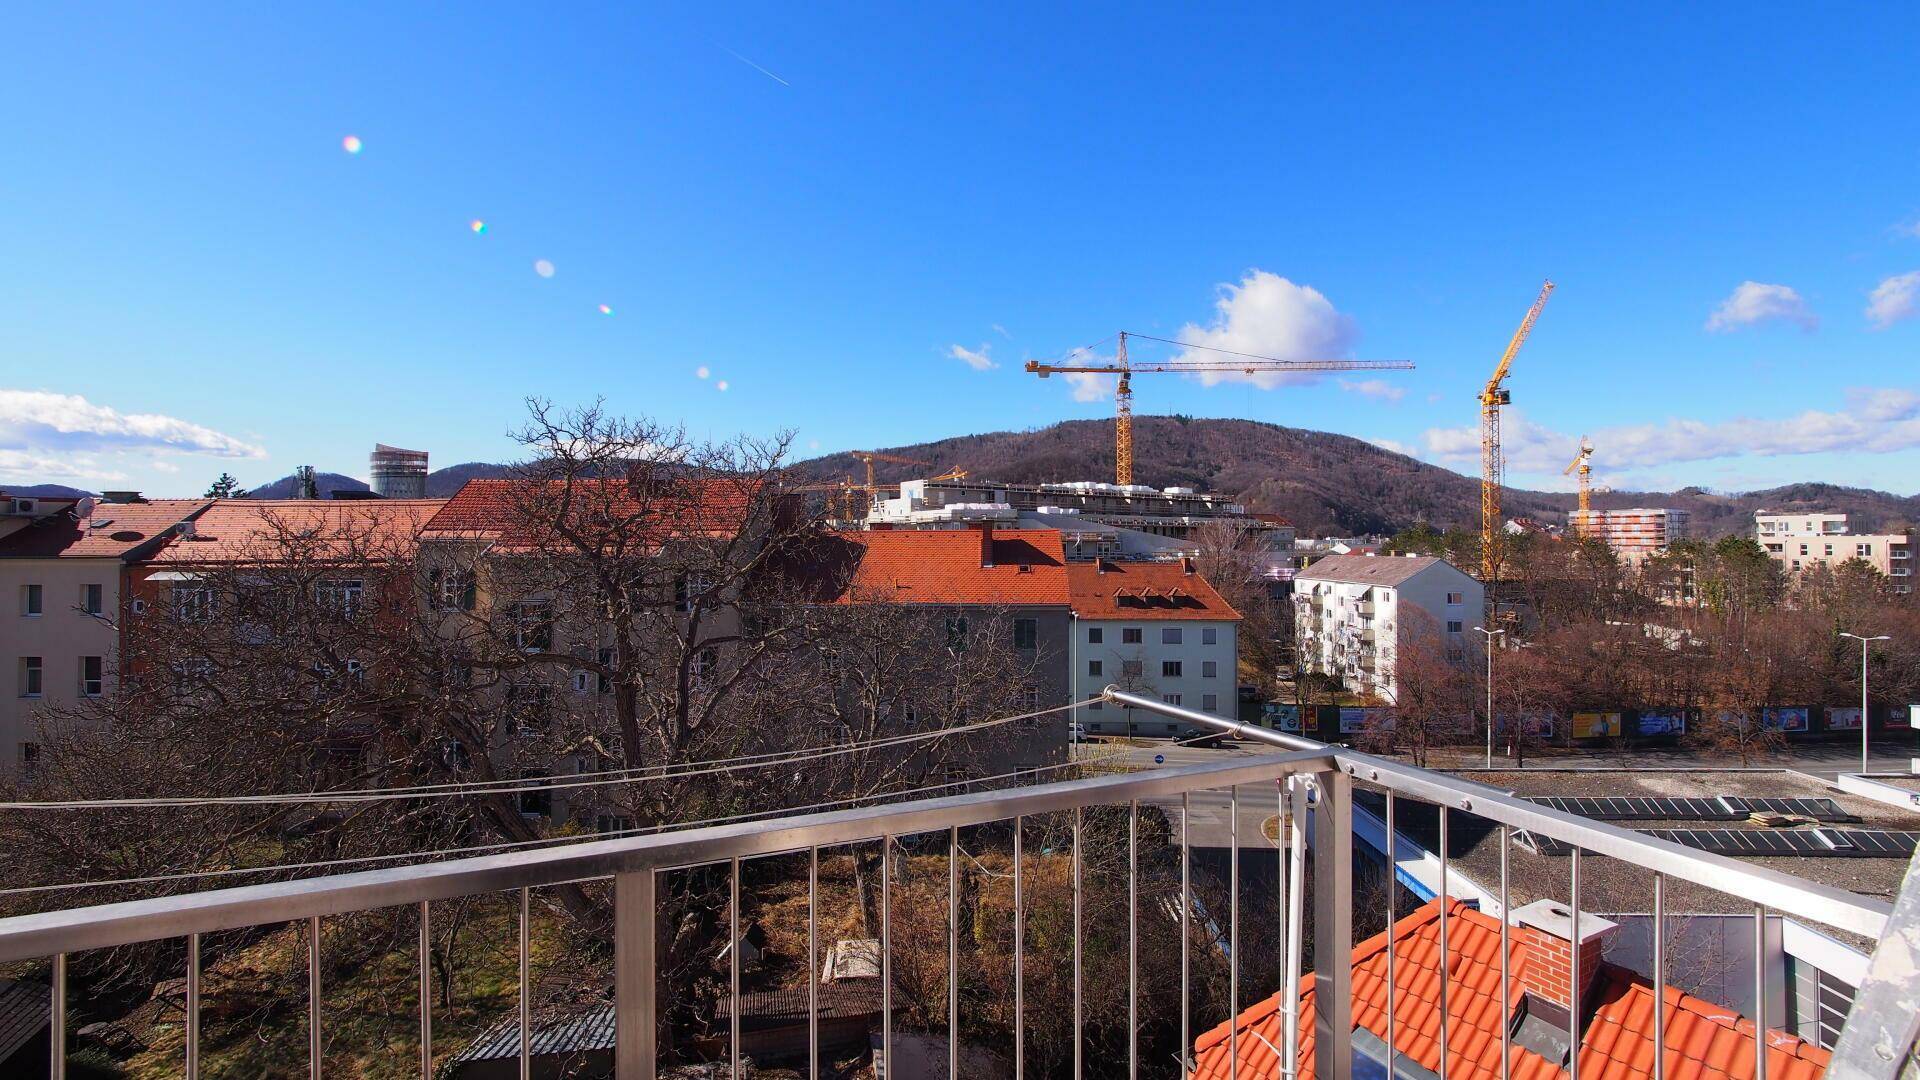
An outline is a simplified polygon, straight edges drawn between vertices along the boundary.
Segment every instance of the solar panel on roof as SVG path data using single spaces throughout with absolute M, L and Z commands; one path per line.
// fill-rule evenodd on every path
M 1787 814 L 1831 822 L 1858 821 L 1831 798 L 1778 798 L 1725 796 L 1710 798 L 1532 796 L 1529 800 L 1543 806 L 1595 820 L 1642 821 L 1728 821 L 1741 820 L 1756 812 Z
M 1920 832 L 1853 829 L 1732 829 L 1711 828 L 1645 830 L 1646 834 L 1694 849 L 1733 857 L 1849 857 L 1910 859 L 1920 844 Z M 1523 831 L 1515 834 L 1516 842 L 1540 855 L 1566 856 L 1573 846 L 1547 836 Z

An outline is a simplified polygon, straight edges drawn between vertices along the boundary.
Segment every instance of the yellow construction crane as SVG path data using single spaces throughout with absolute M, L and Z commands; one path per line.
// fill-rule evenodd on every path
M 1122 331 L 1118 335 L 1118 344 L 1114 363 L 1094 365 L 1051 364 L 1028 360 L 1024 370 L 1044 378 L 1056 373 L 1117 374 L 1115 440 L 1117 485 L 1133 484 L 1132 393 L 1130 383 L 1131 375 L 1141 373 L 1176 373 L 1239 372 L 1243 374 L 1361 370 L 1410 370 L 1415 365 L 1404 361 L 1347 361 L 1325 360 L 1286 361 Z M 1131 363 L 1128 356 L 1127 343 L 1129 336 L 1243 358 L 1238 361 L 1218 361 Z
M 1515 357 L 1530 334 L 1555 285 L 1549 279 L 1543 283 L 1538 295 L 1516 331 L 1481 394 L 1483 479 L 1482 490 L 1482 561 L 1483 579 L 1491 585 L 1500 561 L 1497 545 L 1502 534 L 1500 490 L 1502 486 L 1504 465 L 1500 439 L 1500 408 L 1511 403 L 1511 394 L 1503 385 Z M 1489 593 L 1489 606 L 1494 600 Z
M 899 464 L 931 466 L 932 462 L 876 451 L 852 451 L 851 455 L 865 465 L 865 486 L 870 495 L 876 490 L 874 472 L 874 464 L 875 460 Z
M 1591 459 L 1595 449 L 1590 440 L 1583 435 L 1575 458 L 1564 471 L 1562 475 L 1575 475 L 1577 483 L 1577 507 L 1579 516 L 1575 518 L 1575 533 L 1584 537 L 1586 530 L 1586 515 L 1591 511 L 1590 485 L 1591 477 Z

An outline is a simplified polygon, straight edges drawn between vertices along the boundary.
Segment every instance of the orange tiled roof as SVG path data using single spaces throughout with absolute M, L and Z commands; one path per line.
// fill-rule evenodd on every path
M 1065 557 L 1058 530 L 994 530 L 989 566 L 980 529 L 836 532 L 828 534 L 809 553 L 801 573 L 814 600 L 825 603 L 881 602 L 980 605 L 1068 605 L 1069 591 Z
M 1200 573 L 1189 571 L 1187 562 L 1124 562 L 1101 560 L 1091 563 L 1072 563 L 1067 568 L 1073 611 L 1083 619 L 1188 620 L 1238 620 L 1241 616 Z
M 679 490 L 651 492 L 646 499 L 633 497 L 624 481 L 617 479 L 576 481 L 583 509 L 603 509 L 616 520 L 653 517 L 666 525 L 664 532 L 685 535 L 702 532 L 725 533 L 743 528 L 753 511 L 753 502 L 760 489 L 757 480 L 715 478 L 687 480 Z M 426 539 L 483 539 L 511 547 L 533 545 L 540 522 L 530 521 L 523 509 L 526 501 L 539 492 L 541 484 L 550 488 L 556 498 L 563 492 L 558 482 L 495 478 L 468 480 L 427 522 L 421 534 Z
M 194 520 L 193 538 L 176 537 L 142 561 L 154 564 L 179 565 L 256 562 L 274 557 L 288 539 L 305 535 L 323 546 L 317 555 L 327 557 L 327 548 L 342 557 L 352 552 L 372 557 L 403 556 L 411 551 L 421 528 L 443 504 L 444 500 L 269 500 L 237 499 L 215 501 Z
M 1499 921 L 1453 899 L 1448 915 L 1449 1080 L 1497 1080 L 1500 1074 L 1500 1030 L 1510 1012 L 1499 1002 Z M 1654 1050 L 1652 986 L 1638 974 L 1604 963 L 1584 1001 L 1598 1001 L 1581 1039 L 1580 1074 L 1586 1080 L 1644 1080 L 1651 1075 Z M 1434 901 L 1400 919 L 1395 927 L 1394 1037 L 1399 1053 L 1432 1071 L 1439 1068 L 1439 900 Z M 1748 1080 L 1754 1075 L 1753 1022 L 1669 986 L 1666 990 L 1666 1075 L 1694 1080 Z M 1275 1048 L 1284 1044 L 1278 994 L 1242 1012 L 1237 1025 L 1240 1080 L 1271 1080 L 1280 1074 Z M 1355 947 L 1352 997 L 1354 1023 L 1384 1038 L 1386 1027 L 1386 932 Z M 1768 1074 L 1770 1080 L 1806 1080 L 1824 1075 L 1829 1053 L 1785 1032 L 1769 1031 Z M 1196 1039 L 1194 1080 L 1228 1080 L 1230 1073 L 1229 1024 L 1223 1023 Z M 1314 977 L 1303 977 L 1299 1029 L 1301 1080 L 1314 1077 Z M 1567 1076 L 1567 1071 L 1514 1044 L 1509 1056 L 1513 1080 L 1542 1080 Z M 1510 988 L 1512 1004 L 1521 998 L 1519 973 L 1528 961 L 1528 948 L 1510 933 Z
M 70 512 L 59 512 L 35 521 L 0 540 L 0 557 L 27 558 L 122 558 L 150 542 L 174 524 L 191 517 L 211 500 L 203 499 L 155 500 L 137 503 L 95 503 L 88 518 L 78 518 Z

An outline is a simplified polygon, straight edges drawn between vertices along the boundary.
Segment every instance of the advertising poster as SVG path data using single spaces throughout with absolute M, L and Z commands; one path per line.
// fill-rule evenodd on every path
M 1339 729 L 1341 734 L 1355 734 L 1365 731 L 1371 726 L 1375 726 L 1382 710 L 1368 707 L 1341 707 L 1339 711 Z
M 1541 740 L 1550 740 L 1554 738 L 1556 730 L 1554 715 L 1546 713 L 1534 713 L 1525 717 L 1523 721 L 1523 729 L 1528 737 Z
M 1764 709 L 1762 716 L 1762 723 L 1765 728 L 1791 733 L 1805 732 L 1809 730 L 1809 709 L 1805 707 L 1776 707 Z
M 1268 703 L 1263 706 L 1263 719 L 1266 725 L 1275 730 L 1294 732 L 1300 732 L 1300 707 L 1293 705 L 1284 705 Z
M 1621 714 L 1616 712 L 1575 712 L 1572 718 L 1572 734 L 1574 738 L 1590 738 L 1617 737 L 1622 733 Z
M 1861 725 L 1862 714 L 1859 707 L 1842 707 L 1827 709 L 1827 726 L 1829 730 L 1858 730 Z
M 1663 710 L 1640 713 L 1637 723 L 1637 731 L 1640 736 L 1647 737 L 1684 734 L 1686 729 L 1684 712 L 1680 710 Z

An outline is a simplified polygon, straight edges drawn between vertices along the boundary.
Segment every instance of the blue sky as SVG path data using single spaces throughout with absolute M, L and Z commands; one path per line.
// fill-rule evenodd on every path
M 1137 410 L 1261 419 L 1364 436 L 1473 473 L 1474 395 L 1544 277 L 1559 286 L 1513 375 L 1508 468 L 1515 484 L 1555 487 L 1578 434 L 1595 436 L 1597 474 L 1614 484 L 1745 489 L 1810 478 L 1920 492 L 1920 83 L 1911 73 L 1920 9 L 1899 5 L 1480 9 L 1473 16 L 1328 7 L 970 7 L 963 13 L 768 5 L 691 10 L 617 6 L 294 9 L 137 6 L 19 9 L 0 47 L 0 92 L 12 106 L 0 152 L 0 482 L 50 481 L 195 494 L 223 468 L 254 484 L 307 464 L 360 475 L 375 440 L 430 449 L 435 465 L 506 458 L 523 396 L 608 402 L 717 436 L 795 428 L 802 455 L 1111 415 L 1101 387 L 1039 381 L 1019 368 L 1126 329 L 1283 355 L 1412 360 L 1419 368 L 1272 388 L 1154 376 L 1137 380 Z

